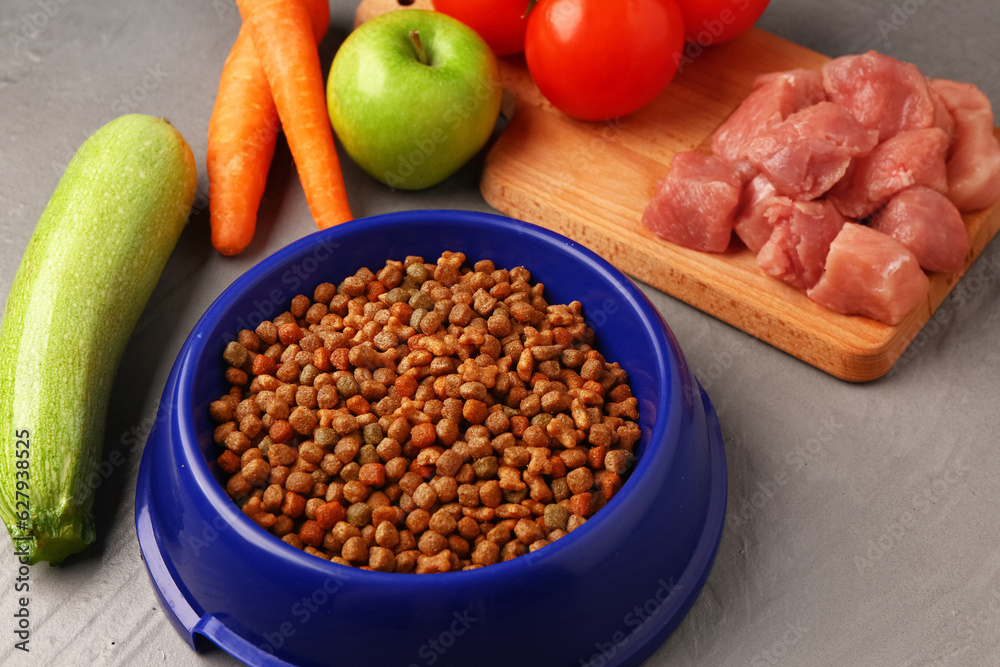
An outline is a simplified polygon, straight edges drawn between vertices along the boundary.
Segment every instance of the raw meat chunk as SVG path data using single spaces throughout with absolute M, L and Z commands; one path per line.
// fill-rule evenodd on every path
M 786 198 L 776 196 L 774 187 L 764 175 L 760 174 L 753 178 L 745 187 L 742 194 L 740 207 L 734 223 L 734 230 L 742 241 L 753 253 L 757 254 L 770 237 L 773 230 L 773 224 L 767 215 L 767 210 L 779 200 L 791 202 Z
M 871 215 L 898 192 L 913 185 L 923 185 L 943 193 L 948 193 L 948 187 L 945 160 L 948 144 L 948 138 L 944 131 L 938 128 L 902 132 L 879 145 L 870 155 L 854 160 L 848 175 L 830 191 L 828 197 L 847 218 L 861 219 Z
M 923 268 L 930 271 L 945 271 L 955 273 L 962 271 L 969 248 L 967 233 L 960 213 L 951 201 L 942 194 L 922 186 L 913 186 L 897 194 L 874 220 L 871 227 L 893 237 L 909 249 L 916 257 Z
M 829 100 L 848 109 L 865 128 L 877 130 L 880 143 L 904 131 L 931 128 L 934 122 L 934 107 L 926 79 L 916 66 L 873 51 L 862 55 L 841 57 L 828 62 L 823 68 L 823 82 Z
M 757 255 L 757 263 L 765 273 L 780 279 L 798 289 L 805 290 L 814 285 L 823 273 L 831 242 L 838 234 L 846 221 L 833 205 L 826 201 L 794 202 L 785 198 L 784 201 L 775 201 L 767 210 L 767 216 L 772 221 L 773 231 Z
M 762 131 L 784 120 L 793 113 L 807 106 L 823 101 L 826 97 L 822 83 L 822 74 L 815 70 L 799 69 L 762 75 L 755 78 L 754 89 L 746 99 L 716 131 L 713 136 L 712 149 L 715 154 L 735 162 L 745 158 L 747 148 L 753 139 Z
M 986 208 L 1000 198 L 1000 147 L 994 135 L 993 125 L 994 119 L 990 102 L 975 85 L 935 79 L 931 84 L 932 89 L 938 93 L 954 119 L 955 125 L 955 140 L 950 151 L 947 167 L 949 197 L 960 211 L 968 211 Z
M 898 324 L 907 314 L 927 297 L 929 281 L 912 252 L 888 235 L 855 223 L 846 223 L 831 244 L 823 275 L 814 287 L 806 292 L 810 299 L 834 311 L 849 315 L 862 315 L 890 325 Z
M 660 237 L 679 245 L 701 251 L 722 252 L 727 248 L 731 236 L 735 214 L 739 203 L 741 184 L 740 174 L 728 160 L 695 152 L 683 152 L 675 155 L 671 170 L 659 185 L 657 192 L 643 213 L 643 223 Z
M 759 134 L 747 150 L 748 158 L 773 184 L 778 194 L 804 201 L 815 199 L 825 193 L 845 175 L 852 158 L 869 154 L 877 144 L 877 135 L 874 131 L 866 130 L 844 108 L 829 102 L 821 102 L 791 115 L 783 122 Z
M 955 121 L 944 100 L 940 93 L 934 87 L 933 82 L 929 81 L 929 90 L 934 107 L 934 118 L 933 127 L 937 127 L 943 130 L 947 135 L 949 139 L 949 146 L 953 147 L 956 135 Z

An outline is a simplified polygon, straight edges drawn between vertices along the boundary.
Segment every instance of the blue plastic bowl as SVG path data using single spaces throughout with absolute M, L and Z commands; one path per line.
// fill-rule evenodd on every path
M 428 665 L 586 667 L 639 664 L 661 644 L 689 610 L 708 576 L 721 537 L 726 501 L 725 459 L 717 418 L 661 316 L 629 279 L 597 255 L 564 237 L 529 224 L 489 214 L 451 211 L 423 211 L 388 214 L 348 223 L 303 238 L 258 264 L 229 287 L 201 318 L 183 346 L 166 385 L 159 414 L 143 455 L 136 494 L 136 530 L 147 568 L 171 621 L 194 649 L 206 639 L 250 665 L 424 666 Z M 626 368 L 639 403 L 642 436 L 637 466 L 620 493 L 582 527 L 545 548 L 507 562 L 472 571 L 430 575 L 377 573 L 338 565 L 298 551 L 252 523 L 227 496 L 222 484 L 207 406 L 225 391 L 221 352 L 237 331 L 286 310 L 290 299 L 324 281 L 338 282 L 364 265 L 377 270 L 386 260 L 421 254 L 430 262 L 444 250 L 463 251 L 471 261 L 490 258 L 499 267 L 525 266 L 545 285 L 550 303 L 581 301 L 604 355 Z

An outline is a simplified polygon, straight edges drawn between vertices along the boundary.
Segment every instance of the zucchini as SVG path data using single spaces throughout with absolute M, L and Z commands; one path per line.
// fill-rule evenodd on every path
M 196 170 L 191 148 L 167 120 L 131 113 L 108 122 L 84 142 L 67 166 L 31 237 L 8 296 L 0 336 L 0 515 L 19 553 L 27 552 L 28 562 L 59 564 L 69 555 L 82 550 L 96 538 L 91 511 L 95 489 L 91 477 L 101 453 L 108 400 L 114 376 L 129 337 L 189 216 L 196 188 Z

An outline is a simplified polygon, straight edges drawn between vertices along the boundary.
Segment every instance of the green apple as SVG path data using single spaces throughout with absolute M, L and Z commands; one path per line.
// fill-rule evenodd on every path
M 415 8 L 387 13 L 365 22 L 348 37 L 336 54 L 327 83 L 328 111 L 335 131 L 350 157 L 369 174 L 392 187 L 411 190 L 429 187 L 447 178 L 475 155 L 488 139 L 498 118 L 502 90 L 496 56 L 474 30 L 444 14 Z

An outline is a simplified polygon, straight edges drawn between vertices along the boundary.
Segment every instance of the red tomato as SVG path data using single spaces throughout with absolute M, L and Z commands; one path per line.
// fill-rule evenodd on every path
M 433 5 L 436 10 L 454 17 L 474 29 L 489 45 L 497 55 L 503 55 L 524 52 L 525 34 L 527 23 L 526 15 L 530 0 L 433 0 Z
M 683 16 L 675 0 L 543 0 L 534 7 L 529 16 L 525 52 L 528 67 L 538 87 L 548 100 L 567 115 L 587 120 L 601 120 L 628 114 L 641 108 L 664 90 L 676 73 L 684 46 Z
M 694 41 L 703 46 L 725 42 L 741 34 L 751 27 L 760 17 L 768 5 L 770 0 L 677 0 L 684 17 L 687 36 L 690 41 Z

